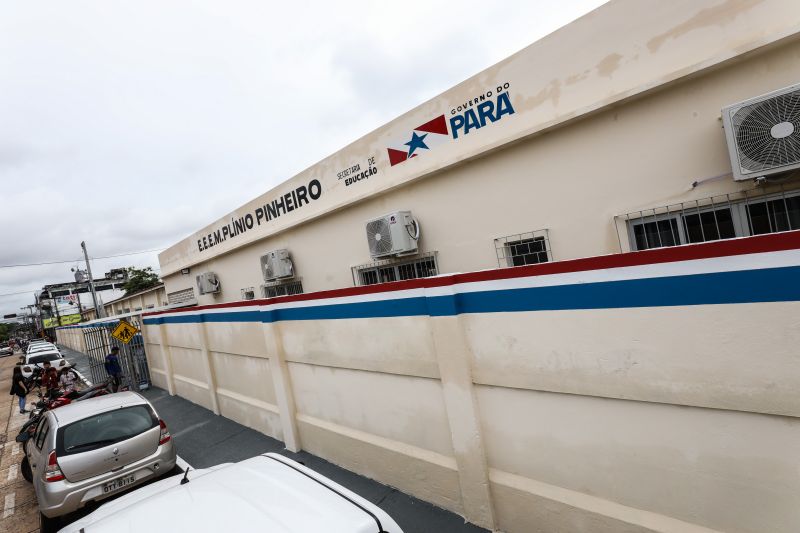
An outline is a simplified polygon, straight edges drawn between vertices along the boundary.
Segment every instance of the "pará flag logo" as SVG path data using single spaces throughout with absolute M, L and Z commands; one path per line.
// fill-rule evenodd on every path
M 411 158 L 421 154 L 450 139 L 446 117 L 442 115 L 417 127 L 405 138 L 393 144 L 395 146 L 387 148 L 390 164 L 392 166 L 403 162 Z

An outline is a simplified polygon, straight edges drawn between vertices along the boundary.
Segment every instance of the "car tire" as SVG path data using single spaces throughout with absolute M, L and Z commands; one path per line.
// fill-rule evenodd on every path
M 28 459 L 26 455 L 22 460 L 20 464 L 20 469 L 22 476 L 27 482 L 32 483 L 32 470 Z
M 47 517 L 40 512 L 40 533 L 57 533 L 61 527 L 61 521 L 59 517 L 51 518 Z

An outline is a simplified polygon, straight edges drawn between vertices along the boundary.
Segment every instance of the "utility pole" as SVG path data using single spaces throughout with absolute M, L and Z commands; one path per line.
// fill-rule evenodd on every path
M 93 276 L 91 270 L 90 264 L 86 247 L 85 241 L 81 241 L 81 246 L 84 254 L 89 280 L 88 280 L 96 315 L 96 318 L 101 318 L 102 316 L 100 308 L 97 301 L 97 297 L 93 281 Z
M 35 293 L 36 308 L 38 313 L 38 319 L 40 330 L 41 338 L 44 339 L 45 337 L 45 331 L 43 319 L 43 315 L 41 307 L 41 300 L 38 294 Z
M 56 317 L 57 321 L 57 327 L 62 325 L 61 324 L 60 315 L 58 308 L 58 299 L 57 297 L 55 298 L 51 298 L 51 301 L 54 307 Z

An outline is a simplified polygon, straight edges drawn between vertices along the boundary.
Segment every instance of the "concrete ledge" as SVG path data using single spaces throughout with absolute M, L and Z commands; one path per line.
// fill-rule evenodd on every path
M 253 407 L 271 412 L 275 414 L 279 414 L 278 408 L 276 405 L 260 400 L 223 388 L 217 388 L 217 394 L 243 403 Z
M 462 515 L 464 514 L 461 502 L 457 468 L 455 459 L 434 452 L 337 425 L 307 415 L 297 414 L 297 420 L 303 449 L 352 471 L 392 486 L 435 505 Z
M 495 507 L 495 515 L 500 530 L 550 533 L 556 531 L 595 533 L 641 533 L 645 532 L 684 533 L 719 533 L 714 530 L 655 513 L 623 505 L 609 500 L 544 483 L 496 469 L 490 469 L 489 474 Z

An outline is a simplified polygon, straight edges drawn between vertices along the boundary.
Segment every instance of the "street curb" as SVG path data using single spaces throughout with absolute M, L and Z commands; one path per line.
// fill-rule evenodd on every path
M 92 387 L 93 383 L 88 379 L 80 372 L 77 370 L 73 368 L 73 370 L 78 377 L 83 383 L 85 386 Z

